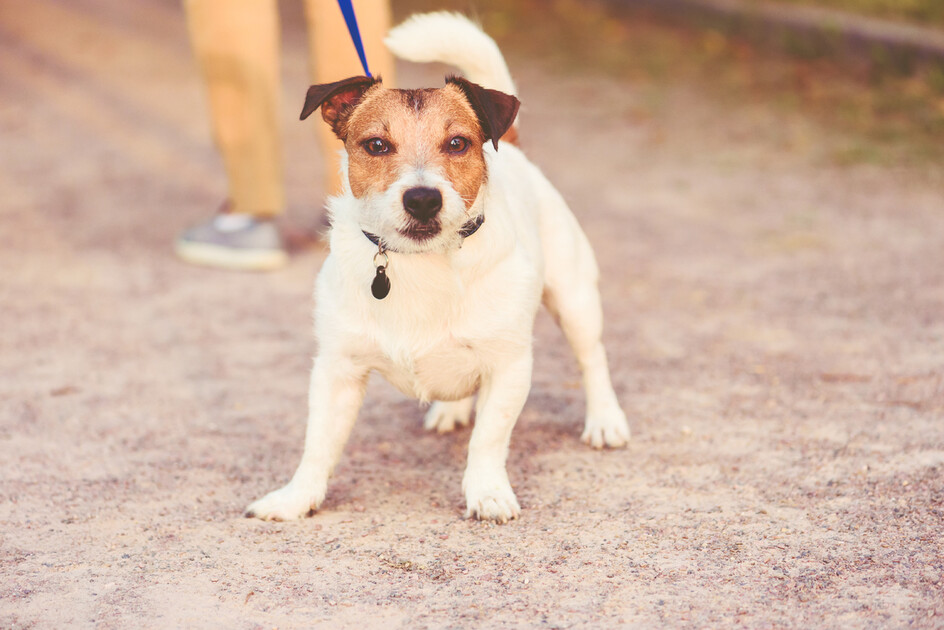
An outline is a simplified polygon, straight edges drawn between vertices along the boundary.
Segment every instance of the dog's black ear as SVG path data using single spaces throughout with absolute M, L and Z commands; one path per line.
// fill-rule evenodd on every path
M 343 124 L 350 113 L 359 102 L 366 91 L 381 81 L 380 80 L 364 76 L 358 76 L 331 83 L 309 86 L 300 119 L 304 120 L 317 109 L 321 106 L 323 119 L 329 124 L 336 135 L 343 140 Z
M 477 115 L 485 136 L 485 140 L 491 140 L 496 151 L 498 147 L 498 141 L 513 124 L 521 102 L 514 96 L 496 90 L 485 88 L 460 77 L 451 76 L 446 79 L 446 84 L 453 84 L 462 90 Z

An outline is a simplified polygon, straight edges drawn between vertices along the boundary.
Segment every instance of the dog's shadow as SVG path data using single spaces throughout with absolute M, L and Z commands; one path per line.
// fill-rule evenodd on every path
M 378 386 L 372 383 L 356 426 L 340 463 L 333 477 L 322 509 L 356 511 L 388 502 L 425 509 L 430 505 L 460 509 L 464 506 L 461 485 L 472 426 L 458 427 L 453 431 L 442 434 L 423 428 L 423 416 L 428 408 L 402 396 L 385 383 Z M 541 466 L 535 463 L 539 455 L 550 452 L 564 453 L 588 448 L 579 439 L 583 421 L 583 399 L 576 392 L 532 391 L 513 433 L 507 467 L 518 491 L 528 493 L 529 474 Z

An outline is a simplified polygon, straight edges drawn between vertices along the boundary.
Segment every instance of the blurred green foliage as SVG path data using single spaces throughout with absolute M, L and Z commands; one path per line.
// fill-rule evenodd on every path
M 662 91 L 681 82 L 698 86 L 705 95 L 731 103 L 733 113 L 741 103 L 765 103 L 789 115 L 800 114 L 845 138 L 832 157 L 839 163 L 920 163 L 930 168 L 944 164 L 944 66 L 901 58 L 883 49 L 852 56 L 841 54 L 839 46 L 812 46 L 804 40 L 758 38 L 738 27 L 730 29 L 683 19 L 667 20 L 664 14 L 632 10 L 616 11 L 612 6 L 595 0 L 404 0 L 395 4 L 402 17 L 413 11 L 448 9 L 463 11 L 480 20 L 509 56 L 525 56 L 560 74 L 605 75 L 624 79 L 642 98 L 631 119 L 646 120 L 658 117 Z M 837 2 L 885 2 L 890 5 L 932 4 L 931 0 L 823 0 Z
M 781 2 L 843 10 L 856 13 L 932 26 L 944 26 L 944 0 L 775 0 Z M 756 3 L 768 2 L 771 0 L 751 0 Z

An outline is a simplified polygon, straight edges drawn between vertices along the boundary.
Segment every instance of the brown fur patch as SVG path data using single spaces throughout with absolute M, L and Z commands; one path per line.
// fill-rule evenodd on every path
M 346 121 L 346 147 L 349 157 L 349 177 L 352 193 L 359 198 L 371 193 L 382 193 L 405 173 L 418 168 L 439 168 L 468 206 L 472 205 L 487 174 L 482 147 L 484 138 L 478 119 L 461 90 L 453 85 L 438 89 L 406 90 L 389 90 L 378 87 L 370 90 Z M 379 137 L 390 146 L 389 152 L 379 155 L 371 155 L 364 146 L 365 141 Z M 469 147 L 461 154 L 448 152 L 448 142 L 458 135 L 469 140 Z

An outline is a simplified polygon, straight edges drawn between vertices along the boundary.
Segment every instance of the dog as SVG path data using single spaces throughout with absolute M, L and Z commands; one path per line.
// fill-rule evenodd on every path
M 323 119 L 344 143 L 343 192 L 329 200 L 330 250 L 316 281 L 315 331 L 319 346 L 311 375 L 308 424 L 301 461 L 290 483 L 249 505 L 246 515 L 271 520 L 294 520 L 315 511 L 325 498 L 329 476 L 339 459 L 361 406 L 369 373 L 376 370 L 402 392 L 430 404 L 424 426 L 442 433 L 469 423 L 474 406 L 475 417 L 462 484 L 467 516 L 503 523 L 521 514 L 505 468 L 511 433 L 531 388 L 533 322 L 541 302 L 558 321 L 580 365 L 586 392 L 586 416 L 582 439 L 595 448 L 625 446 L 631 430 L 612 386 L 604 348 L 597 266 L 590 244 L 560 194 L 514 144 L 519 103 L 506 63 L 494 41 L 464 16 L 443 12 L 414 16 L 390 32 L 385 44 L 401 59 L 451 63 L 466 75 L 448 77 L 443 88 L 410 90 L 386 89 L 378 78 L 356 77 L 308 88 L 301 119 L 320 108 Z

